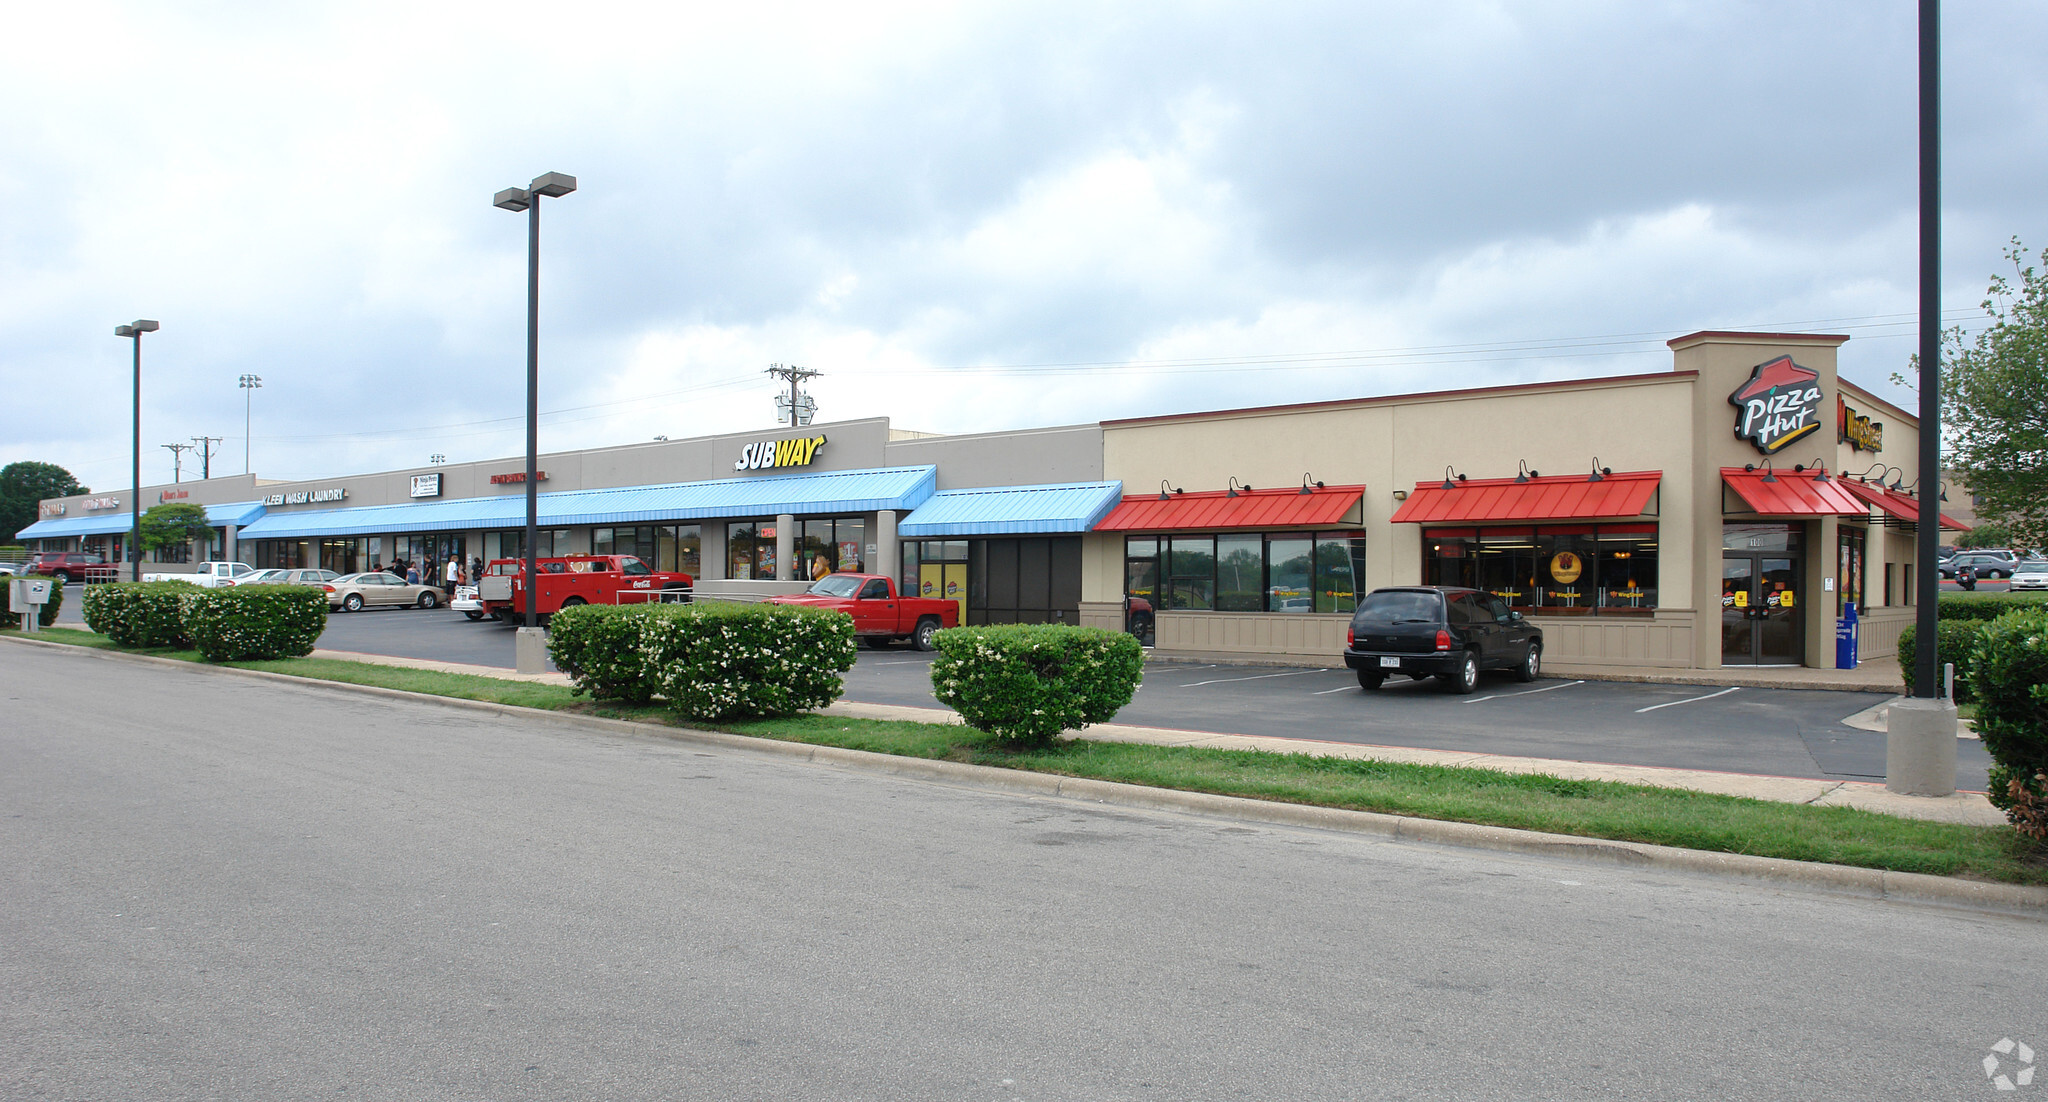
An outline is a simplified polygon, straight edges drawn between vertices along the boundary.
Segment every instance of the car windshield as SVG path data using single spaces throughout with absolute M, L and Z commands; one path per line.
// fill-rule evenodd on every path
M 2017 568 L 2020 572 L 2039 573 L 2048 572 L 2048 560 L 2035 559 L 2022 562 Z
M 862 580 L 859 576 L 834 574 L 826 577 L 816 582 L 806 591 L 810 594 L 844 598 L 853 597 L 860 587 Z
M 1356 618 L 1378 622 L 1433 622 L 1439 619 L 1442 605 L 1436 593 L 1413 591 L 1382 591 L 1369 594 L 1356 613 Z

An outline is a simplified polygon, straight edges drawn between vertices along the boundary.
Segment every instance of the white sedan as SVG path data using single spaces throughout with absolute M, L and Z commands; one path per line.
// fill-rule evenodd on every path
M 485 615 L 484 607 L 479 597 L 477 585 L 458 585 L 447 607 L 453 610 L 463 612 L 467 618 L 473 621 L 481 620 Z
M 2009 589 L 2013 591 L 2028 590 L 2048 590 L 2048 561 L 2035 559 L 2023 562 L 2014 568 L 2010 581 Z

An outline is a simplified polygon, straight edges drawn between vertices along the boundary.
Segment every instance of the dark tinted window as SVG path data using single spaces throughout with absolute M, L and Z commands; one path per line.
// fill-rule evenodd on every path
M 886 599 L 888 595 L 888 589 L 886 583 L 880 579 L 874 579 L 866 583 L 861 594 L 861 599 Z
M 1440 621 L 1442 605 L 1441 599 L 1436 593 L 1411 591 L 1378 591 L 1368 595 L 1359 607 L 1356 618 L 1378 622 L 1395 622 L 1411 620 L 1434 622 Z

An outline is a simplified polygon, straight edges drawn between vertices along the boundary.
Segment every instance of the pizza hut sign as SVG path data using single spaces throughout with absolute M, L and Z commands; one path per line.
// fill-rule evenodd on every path
M 1796 364 L 1789 356 L 1782 356 L 1754 367 L 1751 378 L 1729 396 L 1729 403 L 1736 407 L 1735 436 L 1752 444 L 1761 453 L 1769 456 L 1819 430 L 1823 406 L 1817 372 Z

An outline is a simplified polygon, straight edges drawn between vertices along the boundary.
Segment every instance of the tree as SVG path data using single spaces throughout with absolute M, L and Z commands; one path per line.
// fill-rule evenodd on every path
M 1981 548 L 2010 548 L 2016 546 L 2010 529 L 2004 525 L 1994 522 L 1985 522 L 1977 525 L 1969 531 L 1960 534 L 1956 539 L 1954 545 L 1959 549 L 1965 550 Z
M 182 546 L 191 541 L 198 541 L 203 545 L 211 537 L 212 527 L 207 521 L 203 506 L 187 503 L 166 503 L 154 506 L 143 512 L 140 519 L 140 541 L 143 548 L 152 551 Z
M 20 530 L 36 522 L 38 502 L 47 499 L 90 493 L 68 470 L 54 464 L 20 460 L 0 469 L 0 532 L 10 542 Z
M 1992 323 L 1968 341 L 1960 327 L 1944 333 L 1944 365 L 1940 384 L 1945 435 L 1952 455 L 1951 465 L 1980 499 L 1978 514 L 2005 526 L 2016 545 L 2037 546 L 2048 542 L 2048 272 L 2028 264 L 2024 246 L 2014 237 L 2004 255 L 2015 265 L 2016 279 L 1994 275 L 1982 306 Z M 2048 264 L 2048 249 L 2040 257 Z

